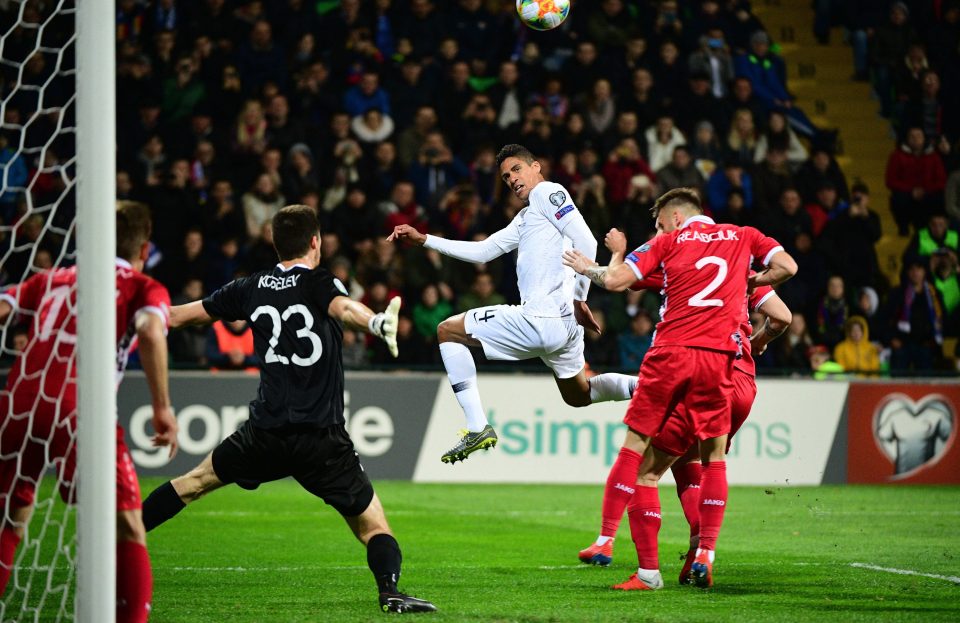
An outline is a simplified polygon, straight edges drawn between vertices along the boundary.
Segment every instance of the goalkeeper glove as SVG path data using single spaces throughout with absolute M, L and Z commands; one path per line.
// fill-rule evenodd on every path
M 395 359 L 398 355 L 397 335 L 399 310 L 401 306 L 401 298 L 398 296 L 391 299 L 386 310 L 373 316 L 368 323 L 368 327 L 371 333 L 384 340 L 391 354 Z

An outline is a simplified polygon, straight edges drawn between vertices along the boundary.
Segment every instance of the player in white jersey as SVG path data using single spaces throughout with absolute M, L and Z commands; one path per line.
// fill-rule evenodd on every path
M 590 281 L 562 265 L 562 251 L 574 248 L 593 259 L 598 244 L 564 186 L 544 180 L 540 164 L 527 148 L 514 144 L 504 146 L 497 156 L 502 181 L 527 204 L 505 228 L 480 241 L 455 241 L 421 233 L 408 225 L 397 226 L 387 240 L 405 239 L 455 258 L 474 263 L 485 263 L 517 249 L 517 273 L 521 304 L 481 307 L 447 318 L 438 327 L 439 348 L 450 383 L 466 418 L 466 430 L 457 444 L 440 458 L 447 463 L 465 460 L 472 452 L 496 446 L 498 436 L 488 422 L 478 393 L 476 366 L 467 346 L 481 346 L 488 359 L 514 361 L 538 357 L 551 368 L 564 401 L 575 408 L 603 401 L 629 399 L 637 383 L 636 377 L 613 373 L 586 378 L 582 327 L 600 331 L 586 302 Z

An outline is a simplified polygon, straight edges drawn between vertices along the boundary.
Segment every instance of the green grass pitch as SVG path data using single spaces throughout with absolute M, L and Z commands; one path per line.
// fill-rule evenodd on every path
M 672 486 L 661 487 L 664 516 L 659 555 L 667 588 L 657 592 L 618 593 L 607 588 L 631 575 L 637 563 L 626 520 L 618 536 L 614 562 L 608 569 L 578 564 L 576 553 L 595 537 L 599 522 L 601 486 L 483 485 L 458 486 L 381 482 L 375 484 L 405 554 L 402 589 L 435 602 L 441 612 L 423 617 L 429 621 L 618 622 L 622 621 L 707 622 L 796 621 L 960 621 L 960 487 L 732 487 L 715 568 L 716 587 L 705 591 L 676 584 L 688 532 Z M 366 566 L 365 552 L 336 513 L 290 481 L 267 484 L 253 493 L 229 486 L 198 502 L 148 535 L 155 583 L 152 623 L 270 623 L 386 620 L 377 608 L 375 585 Z M 41 595 L 48 595 L 42 613 L 21 612 L 22 591 L 8 591 L 4 621 L 70 621 L 71 603 L 57 616 L 63 593 L 44 592 L 38 577 L 27 601 L 35 608 Z M 49 521 L 39 558 L 47 560 L 58 530 Z M 70 567 L 60 557 L 52 586 L 64 586 Z M 144 495 L 162 481 L 143 479 Z M 61 504 L 53 504 L 51 517 L 63 517 Z M 35 536 L 43 523 L 37 516 L 30 529 Z M 51 495 L 48 478 L 41 489 L 41 498 Z
M 444 621 L 842 621 L 960 621 L 960 509 L 960 487 L 900 487 L 732 488 L 715 568 L 716 586 L 707 592 L 675 583 L 686 546 L 687 531 L 672 485 L 660 489 L 665 514 L 659 549 L 666 588 L 656 593 L 622 593 L 609 590 L 609 585 L 627 579 L 637 564 L 626 519 L 618 535 L 614 563 L 606 569 L 578 564 L 576 553 L 597 535 L 601 486 L 481 485 L 459 486 L 380 482 L 375 484 L 405 555 L 401 588 L 435 602 L 441 611 L 427 620 Z M 288 481 L 266 485 L 251 493 L 232 487 L 213 493 L 149 535 L 155 577 L 154 622 L 380 621 L 373 581 L 365 565 L 365 553 L 336 513 Z M 856 567 L 854 563 L 942 576 L 946 579 Z M 144 482 L 144 494 L 160 482 Z

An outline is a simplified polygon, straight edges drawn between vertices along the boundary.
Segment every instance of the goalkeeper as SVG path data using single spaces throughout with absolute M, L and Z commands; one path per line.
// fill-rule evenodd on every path
M 352 330 L 363 330 L 384 339 L 393 355 L 397 355 L 396 331 L 400 299 L 395 296 L 384 313 L 375 314 L 364 305 L 349 298 L 345 286 L 319 265 L 320 258 L 319 227 L 315 212 L 305 205 L 286 206 L 273 219 L 274 245 L 280 260 L 275 268 L 235 280 L 203 300 L 171 308 L 170 327 L 210 323 L 216 320 L 248 320 L 254 332 L 254 348 L 260 360 L 260 386 L 256 398 L 250 404 L 250 419 L 224 441 L 192 471 L 155 489 L 143 504 L 144 523 L 148 531 L 174 516 L 187 504 L 224 485 L 234 483 L 250 491 L 263 483 L 291 476 L 307 490 L 338 510 L 367 551 L 368 564 L 377 581 L 381 609 L 386 612 L 426 612 L 436 610 L 432 603 L 400 593 L 397 587 L 401 564 L 401 551 L 389 528 L 383 510 L 345 428 L 341 324 Z

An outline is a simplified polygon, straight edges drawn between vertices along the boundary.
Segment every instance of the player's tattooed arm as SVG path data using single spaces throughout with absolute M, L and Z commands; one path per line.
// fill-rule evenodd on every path
M 575 249 L 564 251 L 563 258 L 564 265 L 571 267 L 576 272 L 587 277 L 598 286 L 611 291 L 624 291 L 637 279 L 630 267 L 623 263 L 615 267 L 605 266 L 600 266 Z
M 626 236 L 616 228 L 612 228 L 606 235 L 604 239 L 604 243 L 606 247 L 611 253 L 611 258 L 608 264 L 610 268 L 621 265 L 626 253 Z
M 756 355 L 762 355 L 770 342 L 781 336 L 792 322 L 792 313 L 783 301 L 774 294 L 760 305 L 759 311 L 765 315 L 765 320 L 760 329 L 751 336 L 751 347 Z

